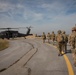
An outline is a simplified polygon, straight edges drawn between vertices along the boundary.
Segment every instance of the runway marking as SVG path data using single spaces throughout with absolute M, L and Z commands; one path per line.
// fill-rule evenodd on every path
M 67 56 L 65 55 L 63 55 L 64 59 L 65 59 L 68 70 L 69 75 L 75 75 L 71 64 Z M 57 47 L 47 43 L 47 45 L 53 46 L 53 47 L 57 49 Z M 61 53 L 64 54 L 64 52 Z
M 71 64 L 67 56 L 65 55 L 63 55 L 66 62 L 69 74 L 70 75 L 74 75 L 74 72 Z M 63 52 L 62 51 L 62 53 L 63 53 Z

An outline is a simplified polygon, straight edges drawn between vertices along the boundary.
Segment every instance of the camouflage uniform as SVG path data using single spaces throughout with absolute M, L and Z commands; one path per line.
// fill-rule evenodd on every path
M 73 51 L 73 53 L 74 65 L 76 68 L 76 47 Z
M 75 43 L 76 39 L 76 31 L 72 30 L 72 33 L 69 37 L 69 42 L 71 46 L 72 49 L 75 49 L 75 45 L 76 41 Z
M 55 39 L 55 35 L 54 30 L 51 35 L 51 39 L 54 43 Z
M 67 46 L 68 38 L 66 34 L 65 35 L 65 31 L 63 31 L 62 34 L 64 38 L 63 45 L 63 52 L 67 53 Z
M 71 45 L 72 49 L 71 48 L 72 52 L 74 61 L 75 68 L 76 66 L 76 27 L 73 27 L 72 29 L 72 33 L 69 37 L 69 41 Z
M 52 38 L 51 37 L 50 33 L 47 34 L 48 43 L 50 43 L 50 41 L 48 41 Z
M 56 40 L 58 44 L 57 46 L 59 50 L 59 52 L 58 56 L 61 56 L 62 54 L 63 42 L 63 37 L 61 33 L 61 30 L 59 30 L 57 36 L 56 35 Z
M 45 33 L 43 31 L 42 40 L 43 38 L 43 43 L 45 43 L 46 37 Z

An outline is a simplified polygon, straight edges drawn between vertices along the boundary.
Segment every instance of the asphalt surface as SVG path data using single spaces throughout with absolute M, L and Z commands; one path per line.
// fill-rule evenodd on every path
M 0 51 L 0 75 L 71 75 L 73 74 L 69 74 L 68 69 L 66 62 L 64 58 L 64 56 L 60 56 L 59 58 L 58 53 L 58 51 L 53 45 L 49 44 L 47 44 L 47 40 L 46 39 L 46 43 L 42 43 L 42 40 L 40 39 L 20 39 L 16 40 L 10 40 L 10 47 L 2 51 Z M 68 46 L 68 53 L 66 55 L 68 58 L 70 62 L 74 72 L 74 75 L 76 75 L 76 67 L 73 66 L 73 59 L 71 51 L 70 53 L 70 49 Z

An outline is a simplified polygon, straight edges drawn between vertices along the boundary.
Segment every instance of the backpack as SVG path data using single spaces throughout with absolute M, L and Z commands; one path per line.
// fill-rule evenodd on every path
M 68 42 L 68 38 L 67 35 L 63 35 L 64 39 L 64 42 Z
M 46 35 L 43 35 L 43 39 L 46 39 Z
M 74 42 L 75 42 L 75 35 L 71 35 L 71 41 Z
M 53 37 L 51 38 L 55 38 L 55 34 L 50 35 Z
M 57 37 L 57 41 L 58 43 L 62 43 L 64 40 L 64 38 L 60 33 Z

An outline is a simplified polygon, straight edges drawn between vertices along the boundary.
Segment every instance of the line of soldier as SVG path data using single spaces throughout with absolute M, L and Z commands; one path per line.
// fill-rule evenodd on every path
M 52 34 L 48 33 L 47 36 L 48 42 L 49 44 L 51 39 L 54 43 L 55 39 L 55 34 L 53 30 Z M 45 43 L 46 37 L 45 33 L 43 31 L 42 40 L 43 38 L 43 43 Z
M 61 30 L 59 30 L 57 36 L 54 32 L 53 30 L 52 34 L 48 33 L 47 35 L 48 43 L 50 43 L 50 38 L 53 42 L 56 41 L 57 41 L 57 46 L 59 50 L 59 52 L 58 56 L 61 56 L 62 55 L 62 51 L 63 49 L 66 54 L 67 50 L 67 46 L 68 38 L 66 34 L 65 35 L 65 31 L 61 32 Z M 45 43 L 46 37 L 45 33 L 43 31 L 42 39 L 43 37 L 43 43 Z
M 62 54 L 63 56 L 62 51 L 65 53 L 67 53 L 67 43 L 69 43 L 71 47 L 72 55 L 73 53 L 74 64 L 76 67 L 76 27 L 72 28 L 72 33 L 68 36 L 67 36 L 65 31 L 58 30 L 57 34 L 58 32 L 57 36 L 54 32 L 53 30 L 52 34 L 48 33 L 47 36 L 48 42 L 49 44 L 51 39 L 54 43 L 55 40 L 57 43 L 57 47 L 59 51 L 58 56 L 62 56 Z M 45 43 L 46 37 L 45 33 L 43 31 L 42 39 L 43 37 L 43 43 Z

